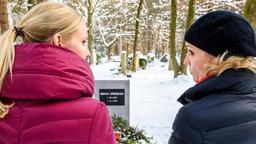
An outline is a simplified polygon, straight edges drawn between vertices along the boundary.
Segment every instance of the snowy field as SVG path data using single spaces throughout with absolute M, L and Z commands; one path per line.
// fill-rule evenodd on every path
M 148 65 L 146 70 L 139 70 L 135 73 L 131 73 L 132 77 L 130 78 L 130 115 L 131 125 L 145 130 L 148 136 L 153 136 L 154 140 L 159 144 L 167 144 L 171 133 L 171 127 L 176 114 L 178 110 L 182 105 L 176 101 L 177 99 L 185 90 L 194 85 L 194 83 L 190 76 L 180 76 L 177 78 L 173 79 L 173 72 L 168 71 L 168 63 L 163 63 L 157 60 L 152 63 Z M 95 78 L 96 79 L 127 79 L 125 76 L 118 75 L 117 71 L 119 64 L 118 62 L 106 62 L 99 65 L 93 65 L 92 68 Z

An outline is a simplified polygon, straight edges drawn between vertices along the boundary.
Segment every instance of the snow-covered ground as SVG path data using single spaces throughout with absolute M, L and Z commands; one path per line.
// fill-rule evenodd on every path
M 178 110 L 182 105 L 176 101 L 177 99 L 185 90 L 194 85 L 194 83 L 190 76 L 180 76 L 177 78 L 173 79 L 173 72 L 168 71 L 168 63 L 163 63 L 157 60 L 152 63 L 148 65 L 146 70 L 139 70 L 135 73 L 131 73 L 132 77 L 130 79 L 130 115 L 131 125 L 136 126 L 139 128 L 144 129 L 149 136 L 153 136 L 154 140 L 157 141 L 157 144 L 167 144 L 171 133 L 171 127 L 176 114 Z M 92 66 L 93 74 L 94 72 L 95 79 L 118 79 L 127 78 L 124 76 L 118 75 L 117 71 L 119 64 L 118 62 L 106 62 L 102 64 Z

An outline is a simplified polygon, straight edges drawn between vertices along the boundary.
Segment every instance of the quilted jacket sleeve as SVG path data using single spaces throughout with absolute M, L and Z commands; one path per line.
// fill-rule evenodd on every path
M 169 144 L 187 144 L 185 142 L 175 136 L 175 134 L 173 133 L 170 138 L 169 140 Z
M 90 140 L 90 144 L 116 144 L 116 142 L 113 129 L 112 126 L 112 122 L 109 116 L 107 108 L 105 104 L 101 102 L 100 102 L 97 108 L 94 119 L 93 120 L 91 131 Z
M 198 122 L 197 124 L 195 117 L 192 116 L 189 111 L 187 111 L 184 107 L 180 109 L 177 115 L 173 124 L 173 132 L 169 140 L 169 144 L 200 144 L 202 143 L 202 139 L 200 133 L 197 126 L 198 126 Z

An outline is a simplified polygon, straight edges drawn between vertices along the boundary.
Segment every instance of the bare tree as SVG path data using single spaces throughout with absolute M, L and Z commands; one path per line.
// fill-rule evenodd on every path
M 10 16 L 11 14 L 11 19 L 9 21 L 15 25 L 19 22 L 20 18 L 25 14 L 26 14 L 28 8 L 26 2 L 26 0 L 14 0 L 10 1 L 10 0 L 8 2 L 8 7 L 9 7 L 11 11 Z
M 92 50 L 93 48 L 93 10 L 94 12 L 93 7 L 93 5 L 92 0 L 88 0 L 87 3 L 87 25 L 88 41 L 88 48 L 91 54 L 94 51 Z M 93 62 L 93 58 L 91 56 L 90 58 L 90 64 L 94 63 Z
M 186 26 L 185 30 L 187 31 L 187 30 L 190 26 L 192 23 L 194 19 L 195 11 L 195 0 L 189 0 L 189 5 L 187 19 Z M 187 68 L 185 64 L 183 62 L 185 58 L 185 56 L 187 52 L 186 48 L 185 47 L 185 42 L 183 39 L 182 45 L 181 54 L 180 69 L 181 73 L 186 74 L 186 70 Z
M 216 10 L 227 10 L 229 11 L 241 13 L 241 11 L 244 5 L 245 1 L 246 0 L 198 0 L 197 3 L 197 9 L 196 14 L 197 16 L 201 16 L 205 14 L 206 13 Z
M 100 29 L 100 33 L 101 33 L 104 44 L 107 49 L 108 53 L 107 51 L 108 55 L 107 53 L 108 59 L 108 61 L 110 61 L 111 55 L 111 48 L 113 44 L 114 44 L 117 39 L 118 35 L 118 34 L 117 32 L 115 38 L 113 38 L 113 40 L 108 43 L 106 41 L 105 35 L 103 34 L 101 30 Z
M 145 0 L 140 0 L 139 3 L 139 5 L 137 11 L 136 19 L 135 32 L 135 36 L 133 48 L 133 58 L 132 62 L 133 60 L 132 67 L 132 71 L 136 72 L 136 54 L 138 42 L 139 29 L 140 21 L 140 17 L 142 9 L 143 1 Z
M 154 21 L 156 18 L 155 14 L 154 13 L 154 8 L 153 6 L 154 0 L 146 0 L 145 3 L 145 4 L 147 7 L 147 12 L 146 25 L 146 29 L 143 35 L 144 35 L 144 39 L 142 44 L 144 44 L 142 53 L 145 54 L 146 54 L 151 50 L 155 48 L 154 46 L 156 39 L 155 35 L 154 35 L 155 33 L 153 32 L 154 28 L 153 30 L 154 25 Z
M 256 31 L 256 0 L 247 0 L 244 7 L 243 12 L 244 16 L 247 17 L 247 18 L 254 28 Z
M 7 4 L 7 0 L 0 0 L 0 21 L 1 29 L 1 33 L 3 33 L 9 28 L 8 17 Z
M 170 9 L 171 15 L 170 30 L 169 41 L 168 46 L 169 44 L 170 54 L 169 69 L 170 71 L 173 67 L 174 75 L 174 77 L 177 77 L 179 69 L 178 63 L 176 59 L 176 43 L 175 45 L 176 41 L 175 42 L 176 38 L 176 29 L 177 13 L 177 4 L 176 0 L 171 0 L 171 11 Z
M 94 31 L 93 28 L 93 15 L 95 8 L 97 5 L 99 1 L 99 0 L 96 1 L 95 5 L 93 5 L 93 0 L 88 0 L 86 1 L 87 13 L 87 25 L 88 41 L 88 48 L 91 54 L 93 53 L 93 40 L 94 42 L 93 31 Z M 94 62 L 93 57 L 90 57 L 90 64 L 93 64 Z

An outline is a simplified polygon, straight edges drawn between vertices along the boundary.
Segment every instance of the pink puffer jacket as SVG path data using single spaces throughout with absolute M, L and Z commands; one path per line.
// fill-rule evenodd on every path
M 115 139 L 110 118 L 105 104 L 96 100 L 92 99 L 94 83 L 93 76 L 88 63 L 72 52 L 67 49 L 43 43 L 32 43 L 17 45 L 15 49 L 15 58 L 12 76 L 7 75 L 3 85 L 0 97 L 3 100 L 11 100 L 16 104 L 10 110 L 8 114 L 4 119 L 0 119 L 0 144 L 50 144 L 54 143 L 63 144 L 116 144 Z

